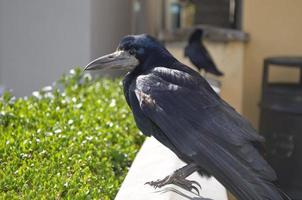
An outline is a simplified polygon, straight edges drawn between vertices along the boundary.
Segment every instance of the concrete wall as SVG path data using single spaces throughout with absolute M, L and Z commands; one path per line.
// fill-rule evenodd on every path
M 91 0 L 91 36 L 90 45 L 91 43 L 91 59 L 96 58 L 107 53 L 109 53 L 115 50 L 122 36 L 129 34 L 131 34 L 131 0 Z
M 81 0 L 54 0 L 50 1 L 44 0 L 29 0 L 25 1 L 21 0 L 1 0 L 0 4 L 0 57 L 1 82 L 6 88 L 13 89 L 13 93 L 19 96 L 31 94 L 32 90 L 37 90 L 44 86 L 48 85 L 59 78 L 62 73 L 67 72 L 71 67 L 83 65 L 89 60 L 90 55 L 89 36 L 90 32 L 89 27 L 89 22 L 90 18 L 89 13 L 90 10 L 89 3 Z
M 249 118 L 257 128 L 258 127 L 259 111 L 258 104 L 260 100 L 262 73 L 263 59 L 268 56 L 285 55 L 302 55 L 302 11 L 301 13 L 302 4 L 302 0 L 293 0 L 289 1 L 283 0 L 244 0 L 243 17 L 243 29 L 250 34 L 251 38 L 250 42 L 245 45 L 245 57 L 244 61 L 245 65 L 244 70 L 244 87 L 243 110 L 243 114 Z M 296 79 L 292 72 L 287 72 L 283 71 L 274 72 L 272 79 L 285 79 L 287 80 Z
M 103 54 L 112 51 L 116 46 L 121 35 L 130 34 L 130 0 L 50 0 L 0 0 L 0 85 L 4 85 L 7 89 L 13 89 L 13 94 L 19 96 L 30 95 L 32 91 L 37 90 L 44 86 L 48 85 L 59 78 L 61 74 L 76 66 L 83 66 L 90 60 Z

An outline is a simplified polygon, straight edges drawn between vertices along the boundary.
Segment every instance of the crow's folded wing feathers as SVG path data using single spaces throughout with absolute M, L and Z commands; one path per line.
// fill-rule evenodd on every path
M 210 64 L 216 67 L 215 63 L 214 63 L 212 58 L 205 46 L 201 43 L 200 43 L 199 47 L 202 55 L 205 57 Z
M 185 72 L 161 67 L 157 67 L 147 74 L 137 77 L 135 91 L 140 107 L 145 116 L 158 126 L 167 139 L 176 147 L 178 151 L 187 156 L 194 162 L 207 170 L 230 190 L 242 199 L 273 199 L 275 200 L 282 199 L 274 186 L 271 182 L 276 179 L 275 173 L 259 154 L 257 150 L 253 147 L 252 142 L 260 142 L 264 139 L 257 134 L 250 124 L 233 109 L 219 98 L 202 78 Z

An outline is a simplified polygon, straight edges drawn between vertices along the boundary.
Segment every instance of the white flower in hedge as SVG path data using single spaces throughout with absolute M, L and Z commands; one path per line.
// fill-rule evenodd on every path
M 69 72 L 71 73 L 69 74 L 75 75 L 76 73 L 75 69 L 71 69 Z
M 35 91 L 31 94 L 38 99 L 42 99 L 42 96 L 39 91 Z
M 45 87 L 44 88 L 43 86 L 42 91 L 47 92 L 52 91 L 52 86 L 47 86 Z
M 56 134 L 61 133 L 63 131 L 60 129 L 58 129 L 53 132 Z
M 116 105 L 116 100 L 115 99 L 111 99 L 111 101 L 109 107 L 115 107 Z

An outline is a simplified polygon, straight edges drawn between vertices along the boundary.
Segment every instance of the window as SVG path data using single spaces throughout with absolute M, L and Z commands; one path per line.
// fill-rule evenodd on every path
M 242 0 L 192 0 L 192 3 L 195 4 L 196 10 L 194 23 L 197 24 L 203 24 L 216 26 L 225 28 L 240 29 L 241 29 L 241 18 Z

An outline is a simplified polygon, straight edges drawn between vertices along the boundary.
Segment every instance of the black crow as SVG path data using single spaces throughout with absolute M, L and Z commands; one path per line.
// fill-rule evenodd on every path
M 247 120 L 239 114 L 213 91 L 205 79 L 196 72 L 178 61 L 153 37 L 146 35 L 134 35 L 124 37 L 119 44 L 116 52 L 99 58 L 88 64 L 84 69 L 89 70 L 112 68 L 118 69 L 122 68 L 130 70 L 123 80 L 124 93 L 126 100 L 132 111 L 138 128 L 147 136 L 153 136 L 159 141 L 174 152 L 180 159 L 187 163 L 187 165 L 161 180 L 148 182 L 151 186 L 160 187 L 169 184 L 175 184 L 189 190 L 195 189 L 198 184 L 185 178 L 197 170 L 202 175 L 212 175 L 219 181 L 240 200 L 281 200 L 283 195 L 273 183 L 277 179 L 274 171 L 262 157 L 254 146 L 255 143 L 261 143 L 265 140 L 256 131 Z
M 201 29 L 197 29 L 190 35 L 189 40 L 187 45 L 185 48 L 184 53 L 185 57 L 188 57 L 189 59 L 193 64 L 195 66 L 200 70 L 204 69 L 206 73 L 208 72 L 213 74 L 217 76 L 221 76 L 224 74 L 220 71 L 219 71 L 213 60 L 205 47 L 202 42 L 203 31 Z

